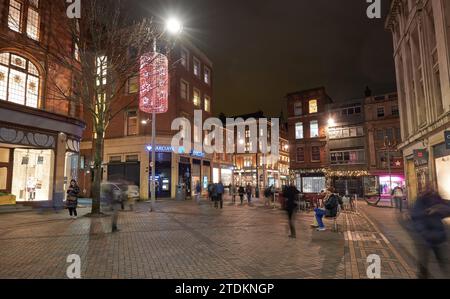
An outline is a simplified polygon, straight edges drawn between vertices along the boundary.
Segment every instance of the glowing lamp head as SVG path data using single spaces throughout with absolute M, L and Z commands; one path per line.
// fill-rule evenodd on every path
M 333 118 L 329 118 L 328 121 L 328 126 L 330 127 L 334 127 L 336 124 L 335 120 Z
M 166 30 L 171 34 L 175 35 L 181 33 L 183 29 L 183 26 L 181 22 L 177 19 L 172 17 L 173 18 L 169 18 L 166 23 Z

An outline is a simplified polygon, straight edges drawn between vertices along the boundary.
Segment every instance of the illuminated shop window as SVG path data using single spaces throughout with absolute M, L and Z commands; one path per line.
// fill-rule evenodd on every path
M 205 96 L 204 103 L 204 110 L 207 112 L 211 112 L 211 100 L 209 96 Z
M 18 55 L 9 53 L 0 53 L 0 100 L 7 101 L 22 105 L 25 105 L 29 107 L 38 108 L 40 82 L 38 69 L 32 62 Z

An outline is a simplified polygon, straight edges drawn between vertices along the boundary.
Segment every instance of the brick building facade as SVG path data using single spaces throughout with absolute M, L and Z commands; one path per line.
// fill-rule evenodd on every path
M 156 160 L 157 197 L 175 198 L 177 187 L 184 183 L 189 195 L 195 184 L 200 181 L 205 189 L 208 182 L 221 179 L 232 172 L 232 160 L 230 156 L 214 155 L 208 155 L 204 153 L 174 153 L 171 146 L 172 138 L 177 132 L 171 130 L 172 121 L 177 118 L 184 117 L 194 124 L 194 110 L 202 111 L 203 121 L 212 116 L 214 104 L 213 95 L 213 65 L 207 56 L 199 49 L 186 39 L 181 39 L 170 52 L 169 59 L 169 108 L 167 113 L 157 115 L 156 120 L 157 133 L 156 138 L 157 149 Z M 111 180 L 124 179 L 140 187 L 140 197 L 148 200 L 150 191 L 151 159 L 151 116 L 139 111 L 139 76 L 137 75 L 130 79 L 122 92 L 122 97 L 113 109 L 113 118 L 107 130 L 105 138 L 104 155 L 103 181 Z M 90 194 L 90 184 L 92 177 L 89 165 L 92 151 L 92 130 L 89 125 L 83 137 L 82 155 L 86 163 L 81 182 L 86 193 Z M 225 179 L 231 183 L 231 177 Z
M 318 192 L 326 187 L 326 174 L 325 170 L 328 166 L 327 149 L 327 135 L 328 105 L 333 102 L 327 94 L 325 88 L 319 88 L 296 92 L 287 95 L 288 119 L 288 133 L 290 145 L 290 169 L 298 189 L 306 193 L 314 193 Z
M 57 54 L 75 62 L 74 45 L 66 26 L 69 21 L 62 6 L 46 0 L 0 0 L 0 192 L 13 194 L 18 202 L 34 203 L 47 201 L 55 205 L 61 204 L 69 181 L 78 178 L 79 146 L 85 124 L 82 120 L 82 112 L 79 106 L 73 104 L 56 92 L 72 85 L 73 74 L 55 58 Z

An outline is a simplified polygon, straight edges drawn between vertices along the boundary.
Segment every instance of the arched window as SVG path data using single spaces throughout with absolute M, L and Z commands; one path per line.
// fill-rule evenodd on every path
M 39 100 L 39 73 L 37 67 L 32 62 L 21 56 L 11 53 L 0 53 L 0 100 L 12 102 L 18 104 L 24 105 L 29 107 L 38 108 Z

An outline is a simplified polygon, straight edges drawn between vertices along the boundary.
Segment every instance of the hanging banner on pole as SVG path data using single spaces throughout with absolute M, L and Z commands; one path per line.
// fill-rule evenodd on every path
M 140 100 L 139 107 L 141 111 L 149 114 L 154 112 L 159 114 L 162 113 L 166 113 L 168 110 L 169 76 L 168 71 L 168 59 L 164 54 L 151 52 L 143 55 L 140 60 Z

